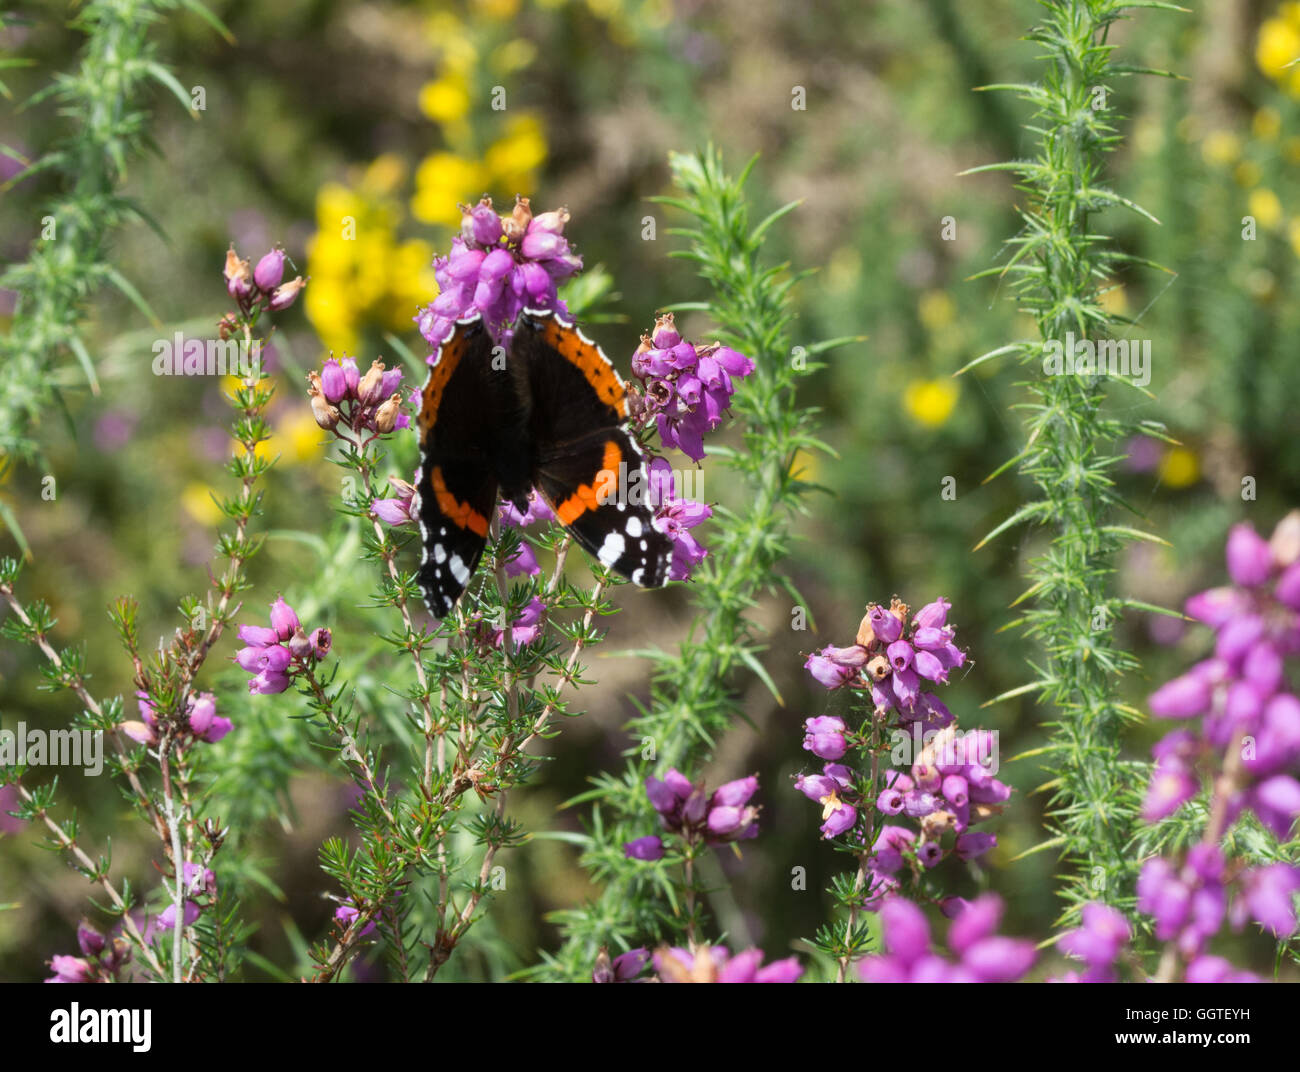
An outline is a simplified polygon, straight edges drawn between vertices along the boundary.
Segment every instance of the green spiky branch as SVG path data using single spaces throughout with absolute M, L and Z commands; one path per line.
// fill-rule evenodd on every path
M 1120 141 L 1109 96 L 1116 76 L 1149 72 L 1112 62 L 1111 28 L 1133 8 L 1175 5 L 1104 0 L 1042 0 L 1046 16 L 1028 37 L 1042 46 L 1045 69 L 1040 84 L 987 87 L 1014 91 L 1035 108 L 1028 128 L 1039 136 L 1037 157 L 978 169 L 1012 171 L 1029 200 L 1005 263 L 990 272 L 1010 281 L 1019 303 L 1037 322 L 1039 339 L 1002 347 L 968 365 L 1011 353 L 1039 370 L 1028 383 L 1028 441 L 1014 463 L 1035 482 L 1040 495 L 988 535 L 986 540 L 1026 521 L 1050 532 L 1050 544 L 1029 563 L 1028 609 L 1017 623 L 1041 646 L 1042 660 L 1030 662 L 1036 680 L 1011 694 L 1033 693 L 1056 707 L 1049 744 L 1036 754 L 1046 757 L 1049 839 L 1036 848 L 1058 851 L 1069 867 L 1061 924 L 1070 923 L 1083 900 L 1100 900 L 1130 908 L 1136 861 L 1129 849 L 1140 802 L 1141 766 L 1122 759 L 1119 738 L 1123 725 L 1142 716 L 1118 698 L 1118 679 L 1137 665 L 1132 655 L 1115 644 L 1114 625 L 1125 609 L 1136 605 L 1112 592 L 1115 555 L 1128 540 L 1156 538 L 1117 521 L 1121 506 L 1111 474 L 1121 459 L 1113 445 L 1134 427 L 1107 414 L 1108 375 L 1049 373 L 1049 343 L 1110 336 L 1121 319 L 1107 312 L 1100 299 L 1128 258 L 1112 248 L 1095 223 L 1098 214 L 1117 207 L 1155 219 L 1104 184 L 1105 162 Z M 1149 434 L 1164 435 L 1158 427 L 1143 427 Z

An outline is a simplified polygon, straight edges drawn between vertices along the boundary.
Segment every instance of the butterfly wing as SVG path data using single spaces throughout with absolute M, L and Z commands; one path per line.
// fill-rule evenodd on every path
M 653 511 L 643 495 L 650 488 L 644 456 L 626 428 L 626 386 L 603 353 L 572 324 L 547 311 L 525 310 L 516 325 L 512 355 L 526 363 L 531 401 L 530 432 L 533 445 L 534 484 L 578 544 L 605 566 L 643 587 L 658 587 L 666 581 L 672 553 L 672 541 L 653 527 Z
M 429 612 L 439 619 L 447 615 L 459 600 L 482 555 L 497 494 L 497 477 L 492 463 L 491 422 L 486 419 L 489 406 L 487 381 L 492 342 L 479 317 L 457 322 L 443 344 L 423 389 L 419 422 L 421 447 L 419 481 L 412 504 L 421 528 L 422 556 L 417 578 Z

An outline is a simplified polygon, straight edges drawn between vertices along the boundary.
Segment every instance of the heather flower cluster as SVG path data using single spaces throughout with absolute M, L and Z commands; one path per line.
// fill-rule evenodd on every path
M 232 721 L 217 714 L 214 693 L 191 694 L 187 699 L 185 715 L 180 724 L 180 731 L 182 735 L 196 741 L 216 743 L 226 736 L 233 728 Z M 121 731 L 135 741 L 151 746 L 158 745 L 160 738 L 159 717 L 147 693 L 139 690 L 136 694 L 141 720 L 125 720 L 120 726 Z
M 1278 939 L 1287 939 L 1297 931 L 1297 918 L 1292 897 L 1300 888 L 1300 867 L 1281 862 L 1243 870 L 1229 866 L 1218 845 L 1204 843 L 1191 847 L 1181 868 L 1159 856 L 1145 862 L 1137 883 L 1138 910 L 1153 917 L 1155 938 L 1173 945 L 1189 975 L 1198 974 L 1196 963 L 1203 958 L 1208 941 L 1227 923 L 1236 931 L 1252 920 Z
M 764 966 L 764 952 L 756 948 L 733 955 L 723 946 L 697 945 L 690 949 L 678 947 L 664 948 L 657 951 L 653 958 L 659 981 L 666 983 L 794 983 L 803 975 L 803 969 L 794 955 Z
M 923 691 L 922 681 L 946 685 L 950 669 L 963 667 L 967 656 L 954 642 L 956 628 L 946 624 L 950 602 L 941 598 L 919 609 L 909 620 L 909 607 L 895 598 L 888 609 L 873 603 L 859 626 L 855 644 L 844 648 L 829 646 L 809 657 L 804 666 L 818 683 L 829 689 L 869 686 L 876 708 L 896 711 L 900 722 L 921 722 L 923 729 L 941 729 L 952 721 L 951 713 L 931 694 Z
M 948 947 L 959 959 L 951 962 L 932 949 L 929 925 L 919 906 L 899 897 L 888 897 L 879 908 L 886 954 L 864 957 L 858 966 L 863 981 L 881 983 L 941 982 L 946 983 L 1004 983 L 1020 981 L 1032 967 L 1036 956 L 1033 942 L 996 935 L 1003 911 L 1003 902 L 994 894 L 986 894 L 970 902 L 953 899 L 945 909 L 955 913 L 948 934 Z
M 260 305 L 272 311 L 280 311 L 291 306 L 307 282 L 299 275 L 287 282 L 283 280 L 287 257 L 281 249 L 273 249 L 262 257 L 253 268 L 248 260 L 240 258 L 232 245 L 227 252 L 224 273 L 228 292 L 245 316 L 251 315 Z M 222 338 L 227 338 L 233 325 L 229 317 L 221 321 Z
M 518 314 L 525 308 L 554 310 L 567 315 L 565 304 L 557 297 L 557 285 L 582 269 L 581 257 L 573 253 L 563 233 L 570 216 L 565 208 L 534 216 L 527 198 L 518 198 L 510 215 L 498 215 L 487 196 L 474 206 L 462 206 L 462 233 L 452 240 L 450 256 L 434 260 L 435 277 L 440 289 L 439 296 L 415 318 L 422 336 L 436 348 L 448 337 L 455 321 L 480 312 L 488 330 L 498 342 L 508 346 Z
M 1261 538 L 1249 524 L 1234 525 L 1227 542 L 1226 559 L 1233 585 L 1211 589 L 1188 598 L 1185 613 L 1215 630 L 1215 653 L 1154 692 L 1148 703 L 1155 718 L 1201 720 L 1197 725 L 1172 731 L 1155 746 L 1156 765 L 1142 813 L 1149 822 L 1171 815 L 1199 791 L 1203 773 L 1214 773 L 1220 762 L 1229 787 L 1225 831 L 1247 808 L 1282 841 L 1287 838 L 1300 809 L 1300 701 L 1287 683 L 1285 660 L 1300 650 L 1300 511 L 1281 521 L 1269 541 Z
M 638 425 L 655 419 L 662 443 L 679 449 L 698 462 L 704 458 L 703 435 L 720 425 L 735 389 L 733 378 L 743 378 L 754 371 L 754 361 L 736 351 L 716 343 L 696 345 L 684 340 L 675 327 L 673 315 L 669 313 L 658 318 L 652 333 L 642 336 L 640 345 L 632 358 L 632 371 L 640 383 L 640 389 L 629 404 Z
M 108 938 L 83 921 L 77 928 L 77 940 L 82 956 L 54 955 L 48 963 L 54 974 L 45 979 L 45 983 L 100 983 L 120 981 L 121 973 L 129 960 L 131 951 L 125 939 L 120 937 Z
M 329 653 L 332 638 L 329 629 L 318 628 L 308 634 L 302 626 L 295 611 L 280 597 L 271 606 L 269 627 L 243 624 L 238 631 L 239 638 L 246 646 L 236 653 L 234 662 L 251 675 L 248 685 L 250 694 L 278 694 L 287 690 L 296 675 L 308 671 Z
M 359 438 L 369 435 L 384 434 L 410 426 L 409 417 L 401 412 L 402 400 L 400 392 L 403 376 L 401 368 L 388 369 L 377 359 L 363 376 L 352 357 L 326 360 L 320 372 L 313 370 L 308 373 L 308 393 L 314 419 L 322 429 L 336 432 L 341 424 Z
M 945 858 L 944 835 L 955 833 L 952 849 L 961 860 L 976 860 L 997 844 L 996 836 L 970 827 L 1000 813 L 1012 790 L 996 778 L 998 743 L 995 735 L 984 730 L 959 731 L 952 714 L 936 696 L 921 691 L 920 680 L 946 682 L 948 668 L 963 665 L 966 655 L 954 644 L 955 628 L 947 624 L 948 601 L 940 599 L 923 607 L 910 621 L 908 607 L 895 599 L 888 610 L 872 604 L 859 627 L 856 644 L 848 648 L 829 647 L 807 659 L 806 668 L 825 687 L 870 690 L 873 712 L 862 731 L 852 731 L 842 716 L 828 715 L 806 719 L 803 748 L 825 762 L 820 772 L 799 775 L 794 788 L 823 807 L 821 832 L 825 838 L 845 837 L 866 850 L 863 860 L 867 907 L 877 907 L 880 897 L 897 888 L 905 867 L 915 878 Z M 913 759 L 909 770 L 887 769 L 877 781 L 863 772 L 888 752 L 896 764 L 909 748 Z M 914 819 L 920 831 L 897 825 L 876 826 L 876 814 Z M 886 746 L 877 735 L 888 725 L 894 726 L 894 747 Z M 842 762 L 851 751 L 863 756 L 851 766 Z
M 662 780 L 652 776 L 645 780 L 646 793 L 665 830 L 693 844 L 701 841 L 713 845 L 753 838 L 758 834 L 758 807 L 748 804 L 758 787 L 757 777 L 752 776 L 728 782 L 709 795 L 704 784 L 694 785 L 676 769 L 670 769 Z M 625 844 L 626 857 L 646 861 L 660 860 L 666 852 L 662 837 L 649 835 Z

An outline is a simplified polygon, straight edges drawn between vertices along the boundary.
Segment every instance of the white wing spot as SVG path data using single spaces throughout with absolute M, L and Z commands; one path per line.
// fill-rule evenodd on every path
M 643 531 L 643 525 L 640 518 L 634 516 L 627 521 L 626 530 L 627 535 L 633 538 L 637 538 L 641 536 Z
M 461 558 L 457 555 L 452 555 L 449 563 L 451 571 L 458 584 L 463 585 L 467 583 L 470 575 Z
M 613 567 L 625 550 L 626 542 L 622 534 L 615 532 L 611 532 L 606 537 L 597 555 L 599 562 L 608 567 Z

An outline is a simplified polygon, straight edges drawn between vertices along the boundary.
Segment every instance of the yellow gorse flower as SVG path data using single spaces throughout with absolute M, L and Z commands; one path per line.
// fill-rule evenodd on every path
M 1162 482 L 1170 488 L 1178 489 L 1194 485 L 1200 478 L 1200 464 L 1196 452 L 1184 447 L 1171 447 L 1162 457 L 1158 467 L 1158 474 Z
M 355 187 L 329 182 L 318 191 L 316 211 L 317 232 L 308 243 L 308 272 L 312 283 L 304 292 L 304 310 L 328 350 L 342 352 L 358 348 L 363 329 L 407 331 L 418 308 L 438 294 L 432 268 L 432 246 L 421 240 L 397 241 L 397 229 L 403 215 L 400 205 L 392 196 L 405 179 L 406 165 L 399 158 L 385 154 L 368 167 Z
M 951 379 L 913 380 L 905 389 L 903 399 L 905 410 L 912 419 L 927 427 L 938 427 L 947 422 L 954 410 L 959 394 L 958 384 Z
M 1283 208 L 1277 195 L 1270 189 L 1261 187 L 1252 191 L 1248 199 L 1248 213 L 1255 218 L 1260 227 L 1269 230 L 1276 229 L 1283 221 Z
M 1291 96 L 1300 97 L 1300 57 L 1300 2 L 1287 2 L 1280 5 L 1276 13 L 1261 25 L 1256 45 L 1256 61 L 1262 72 L 1279 84 Z

